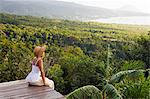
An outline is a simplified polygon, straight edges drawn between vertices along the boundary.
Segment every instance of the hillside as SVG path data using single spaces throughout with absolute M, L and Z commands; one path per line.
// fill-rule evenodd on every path
M 44 17 L 53 18 L 70 19 L 77 20 L 94 19 L 104 17 L 113 17 L 130 16 L 145 16 L 149 14 L 137 12 L 123 11 L 113 10 L 102 8 L 87 6 L 81 5 L 74 3 L 69 2 L 65 2 L 53 0 L 44 1 L 40 0 L 36 1 L 28 0 L 27 1 L 23 0 L 0 0 L 0 12 L 10 13 L 11 14 L 24 15 L 28 15 Z
M 126 99 L 131 98 L 135 99 L 139 98 L 149 99 L 150 80 L 148 71 L 145 72 L 144 70 L 150 68 L 150 63 L 149 62 L 150 56 L 149 52 L 150 38 L 150 26 L 130 25 L 108 24 L 92 22 L 85 22 L 54 19 L 39 18 L 31 16 L 23 16 L 13 15 L 1 13 L 0 16 L 0 82 L 4 82 L 16 80 L 20 79 L 24 79 L 31 70 L 31 66 L 30 62 L 34 56 L 33 50 L 35 46 L 39 46 L 46 45 L 46 54 L 43 60 L 45 73 L 47 77 L 55 82 L 55 89 L 65 95 L 71 92 L 76 89 L 86 85 L 92 85 L 96 86 L 99 90 L 103 90 L 105 83 L 115 87 L 109 87 L 114 89 L 115 88 L 115 92 L 118 92 L 122 97 Z M 115 83 L 108 82 L 107 79 L 110 80 L 112 74 L 113 75 L 117 73 L 120 73 L 116 76 L 121 78 L 120 79 L 116 79 Z M 112 99 L 108 92 L 107 94 L 108 99 Z M 139 70 L 139 72 L 132 72 L 135 70 Z M 129 73 L 131 75 L 124 76 Z

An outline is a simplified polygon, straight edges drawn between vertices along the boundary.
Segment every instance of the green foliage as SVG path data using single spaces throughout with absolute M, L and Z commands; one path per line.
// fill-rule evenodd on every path
M 103 90 L 105 92 L 106 92 L 108 99 L 122 99 L 122 97 L 118 92 L 116 88 L 111 84 L 106 84 Z
M 146 65 L 145 68 L 150 68 L 150 60 L 149 62 L 150 58 L 150 45 L 149 47 L 150 43 L 150 36 L 148 35 L 146 36 L 141 36 L 138 40 L 137 42 L 140 44 L 140 52 L 141 56 L 140 59 L 145 62 Z
M 102 94 L 100 90 L 94 86 L 90 85 L 88 85 L 83 87 L 82 87 L 78 89 L 77 89 L 66 96 L 66 99 L 102 99 Z
M 127 70 L 140 69 L 144 69 L 144 65 L 145 65 L 143 61 L 139 61 L 131 60 L 129 61 L 124 61 L 124 63 L 122 67 L 121 68 L 122 71 Z
M 33 57 L 33 48 L 38 45 L 47 45 L 46 54 L 44 61 L 44 65 L 46 73 L 46 76 L 54 80 L 56 89 L 64 94 L 67 94 L 76 89 L 83 86 L 89 85 L 93 85 L 102 90 L 106 84 L 107 80 L 114 82 L 118 82 L 117 84 L 113 84 L 122 96 L 127 97 L 128 92 L 133 92 L 138 85 L 142 86 L 146 86 L 148 82 L 143 84 L 144 76 L 148 78 L 149 74 L 148 70 L 143 76 L 143 71 L 140 71 L 140 69 L 148 69 L 150 65 L 149 64 L 149 45 L 150 39 L 148 33 L 150 27 L 148 26 L 119 25 L 115 24 L 107 24 L 91 22 L 85 22 L 73 21 L 54 19 L 38 18 L 30 16 L 20 16 L 4 14 L 0 14 L 0 82 L 15 80 L 20 79 L 24 79 L 31 69 L 30 61 Z M 144 92 L 140 92 L 139 97 L 144 97 L 145 90 Z M 138 91 L 146 89 L 145 87 L 140 87 Z M 133 97 L 130 93 L 128 97 Z M 107 46 L 109 43 L 109 52 Z M 140 72 L 135 72 L 138 70 Z M 109 68 L 106 67 L 109 65 Z M 133 87 L 132 89 L 131 84 Z
M 129 79 L 128 80 L 126 84 L 126 82 L 121 84 L 119 88 L 122 88 L 122 91 L 121 89 L 119 94 L 119 91 L 115 88 L 116 87 L 109 83 L 112 83 L 112 80 L 113 79 L 118 80 L 118 79 L 122 81 L 127 78 L 124 77 L 127 76 L 132 78 L 135 78 L 137 75 L 139 79 L 140 78 L 139 74 L 142 72 L 143 73 L 145 71 L 150 71 L 148 70 L 129 70 L 127 71 L 122 71 L 112 76 L 113 77 L 109 80 L 107 81 L 106 79 L 106 82 L 102 90 L 102 92 L 99 91 L 99 96 L 102 97 L 104 98 L 102 99 L 122 99 L 122 97 L 120 93 L 122 92 L 123 96 L 125 97 L 132 98 L 130 97 L 135 98 L 140 98 L 138 97 L 142 98 L 146 97 L 147 98 L 149 97 L 149 79 L 146 79 L 146 84 L 144 84 L 145 85 L 147 85 L 148 83 L 148 85 L 147 89 L 144 85 L 143 87 L 143 80 L 142 78 L 139 82 L 138 79 L 136 79 L 137 83 L 133 82 Z M 80 88 L 79 88 L 67 95 L 67 97 L 72 98 L 70 99 L 75 98 L 85 99 L 84 98 L 83 96 L 86 94 L 81 91 L 84 89 L 84 91 L 88 92 L 93 90 L 93 87 L 85 86 Z M 139 92 L 140 91 L 140 94 L 136 95 L 134 95 L 132 93 L 133 90 L 135 94 L 135 92 Z M 93 95 L 97 96 L 98 95 L 97 93 L 93 93 Z M 134 91 L 135 89 L 133 88 L 137 88 L 138 90 L 139 91 Z M 143 93 L 144 91 L 148 91 L 145 93 Z M 132 84 L 130 85 L 129 85 L 127 84 Z M 128 94 L 132 94 L 133 95 L 131 95 Z M 117 82 L 113 82 L 114 83 L 115 83 Z M 130 86 L 132 85 L 133 85 L 134 86 Z M 76 97 L 79 96 L 78 98 Z M 141 93 L 141 89 L 142 91 Z M 145 96 L 146 95 L 148 96 Z
M 65 84 L 64 80 L 62 76 L 63 76 L 63 70 L 62 70 L 60 65 L 56 64 L 54 64 L 54 66 L 50 68 L 49 69 L 49 76 L 51 76 L 51 77 L 55 82 L 54 81 L 55 85 L 57 91 L 58 90 L 63 93 L 63 92 L 65 88 L 65 86 L 64 88 Z
M 123 84 L 125 85 L 123 89 L 125 89 L 121 92 L 123 93 L 123 97 L 126 99 L 128 98 L 135 99 L 142 99 L 140 98 L 145 99 L 149 99 L 150 97 L 150 79 L 146 79 L 148 80 L 144 80 L 139 83 L 130 83 L 127 85 L 128 84 Z
M 94 60 L 93 59 L 86 56 L 76 56 L 71 54 L 66 56 L 65 56 L 60 59 L 61 65 L 64 72 L 64 78 L 66 82 L 66 87 L 69 89 L 65 90 L 67 94 L 67 91 L 71 91 L 81 86 L 88 85 L 88 84 L 92 84 L 100 87 L 101 85 L 102 87 L 102 79 L 98 79 L 104 77 L 103 73 L 104 74 L 102 70 L 101 71 L 101 67 L 105 66 L 104 65 L 104 64 L 98 61 Z M 100 86 L 99 83 L 99 82 L 101 82 Z
M 29 71 L 29 67 L 30 65 L 28 61 L 32 60 L 30 59 L 31 55 L 27 55 L 30 53 L 31 53 L 26 47 L 25 45 L 24 47 L 24 43 L 20 43 L 5 41 L 7 42 L 2 42 L 1 41 L 0 46 L 2 46 L 0 53 L 1 55 L 1 60 L 0 77 L 1 77 L 0 82 L 8 81 L 11 80 L 15 80 L 25 78 L 26 73 Z
M 131 79 L 136 79 L 140 78 L 143 73 L 144 75 L 145 70 L 126 70 L 128 71 L 121 71 L 116 74 L 113 75 L 109 81 L 111 83 L 118 83 L 124 79 L 126 77 L 133 78 Z M 148 70 L 146 70 L 146 71 L 150 71 Z

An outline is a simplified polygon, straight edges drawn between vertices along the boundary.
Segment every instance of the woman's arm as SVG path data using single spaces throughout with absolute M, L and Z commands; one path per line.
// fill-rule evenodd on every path
M 43 62 L 41 58 L 38 62 L 38 64 L 41 74 L 44 85 L 45 85 L 45 74 L 43 66 Z

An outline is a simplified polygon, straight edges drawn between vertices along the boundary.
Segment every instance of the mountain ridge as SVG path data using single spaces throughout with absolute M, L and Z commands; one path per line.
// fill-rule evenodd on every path
M 44 1 L 44 2 L 40 0 L 36 1 L 30 1 L 22 0 L 24 1 L 12 0 L 1 0 L 0 3 L 0 12 L 5 13 L 21 15 L 27 15 L 36 16 L 52 18 L 70 19 L 73 20 L 84 20 L 95 19 L 109 17 L 114 17 L 131 16 L 145 16 L 150 15 L 150 14 L 143 13 L 139 12 L 125 11 L 112 10 L 104 8 L 98 7 L 87 6 L 70 2 L 66 2 L 62 1 L 52 0 Z

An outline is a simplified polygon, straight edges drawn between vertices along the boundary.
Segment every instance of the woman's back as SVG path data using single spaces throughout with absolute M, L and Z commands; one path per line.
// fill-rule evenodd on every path
M 32 70 L 26 78 L 26 81 L 31 82 L 35 82 L 39 80 L 40 78 L 41 73 L 40 72 L 39 67 L 34 64 L 32 64 Z
M 40 70 L 38 66 L 34 65 L 32 65 L 32 71 L 30 72 L 36 73 L 40 73 Z

